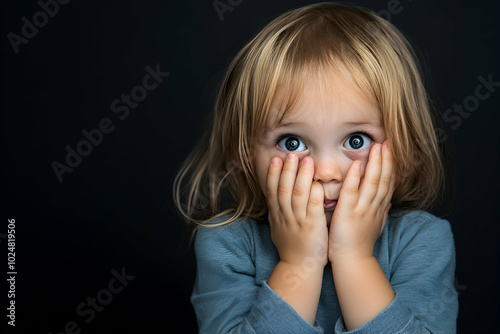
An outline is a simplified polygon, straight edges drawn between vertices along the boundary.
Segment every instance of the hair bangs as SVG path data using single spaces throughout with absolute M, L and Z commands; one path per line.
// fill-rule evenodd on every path
M 267 108 L 264 109 L 265 118 L 267 118 L 271 104 L 276 102 L 280 107 L 277 122 L 272 126 L 277 126 L 294 110 L 298 107 L 306 81 L 316 85 L 316 89 L 323 91 L 329 84 L 329 79 L 331 74 L 341 77 L 345 83 L 355 90 L 361 95 L 366 97 L 374 104 L 379 105 L 374 88 L 376 85 L 366 73 L 366 66 L 359 59 L 361 58 L 346 35 L 332 28 L 331 24 L 325 19 L 319 19 L 311 17 L 310 19 L 287 30 L 282 31 L 276 40 L 273 49 L 275 61 L 268 66 L 274 69 L 274 75 L 268 78 L 273 84 L 271 89 L 266 92 Z

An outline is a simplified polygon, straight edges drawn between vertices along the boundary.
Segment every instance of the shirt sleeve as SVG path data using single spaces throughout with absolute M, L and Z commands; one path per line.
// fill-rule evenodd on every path
M 256 283 L 255 274 L 255 266 L 251 256 L 253 244 L 251 235 L 246 235 L 233 226 L 229 225 L 215 228 L 200 228 L 197 232 L 194 244 L 197 266 L 197 272 L 194 289 L 191 298 L 196 314 L 200 333 L 308 333 L 315 334 L 324 332 L 316 323 L 314 327 L 307 322 L 288 304 L 271 289 L 264 281 Z
M 335 333 L 365 334 L 370 333 L 421 333 L 444 334 L 456 333 L 456 321 L 458 313 L 458 295 L 454 286 L 455 262 L 455 249 L 453 236 L 449 222 L 430 215 L 421 217 L 425 222 L 411 222 L 400 235 L 394 254 L 395 258 L 391 272 L 390 283 L 395 293 L 395 297 L 391 304 L 374 318 L 364 325 L 352 331 L 346 331 L 342 317 L 336 322 Z

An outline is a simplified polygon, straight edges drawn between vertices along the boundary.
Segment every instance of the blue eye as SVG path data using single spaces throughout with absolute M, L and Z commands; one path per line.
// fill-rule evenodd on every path
M 352 135 L 346 140 L 344 144 L 347 149 L 354 150 L 360 150 L 365 148 L 369 146 L 372 142 L 369 136 L 365 134 L 357 133 Z
M 299 152 L 303 151 L 307 149 L 306 145 L 297 137 L 291 136 L 284 136 L 279 139 L 277 144 L 279 148 L 280 148 L 286 151 L 295 152 Z

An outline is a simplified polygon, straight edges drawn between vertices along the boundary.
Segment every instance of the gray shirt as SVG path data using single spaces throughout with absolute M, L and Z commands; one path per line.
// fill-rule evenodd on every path
M 268 224 L 251 220 L 239 221 L 218 227 L 200 228 L 197 232 L 194 243 L 197 265 L 197 274 L 191 300 L 197 316 L 200 333 L 372 333 L 383 334 L 424 333 L 445 334 L 456 333 L 456 322 L 458 311 L 458 297 L 454 287 L 455 253 L 454 240 L 449 222 L 422 211 L 414 211 L 400 218 L 388 217 L 384 230 L 374 246 L 374 255 L 394 290 L 395 297 L 391 304 L 362 327 L 349 332 L 345 329 L 329 262 L 324 270 L 322 288 L 314 327 L 305 321 L 297 312 L 271 289 L 266 282 L 279 260 L 278 253 L 272 241 Z

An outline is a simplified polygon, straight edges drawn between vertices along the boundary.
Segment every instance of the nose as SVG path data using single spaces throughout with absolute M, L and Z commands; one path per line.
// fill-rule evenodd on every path
M 315 170 L 313 179 L 316 181 L 320 181 L 323 183 L 328 183 L 332 181 L 337 182 L 342 182 L 343 178 L 341 166 L 340 162 L 336 159 L 332 157 L 313 157 L 314 161 Z

